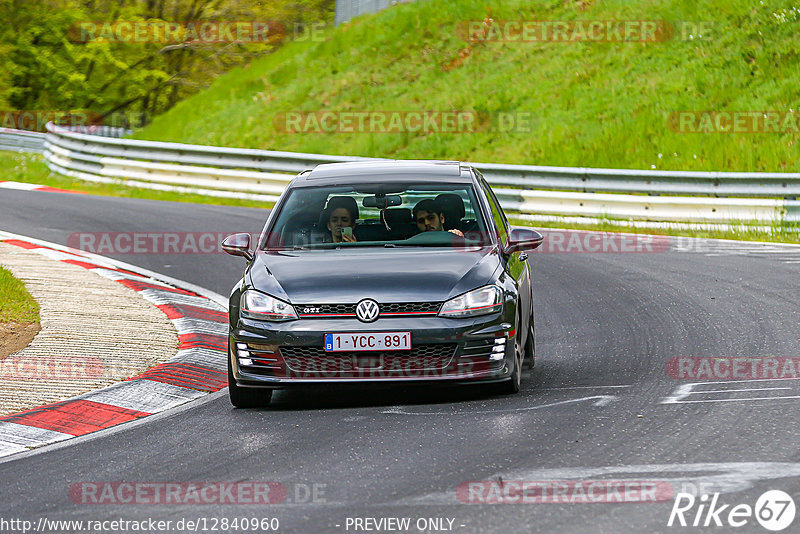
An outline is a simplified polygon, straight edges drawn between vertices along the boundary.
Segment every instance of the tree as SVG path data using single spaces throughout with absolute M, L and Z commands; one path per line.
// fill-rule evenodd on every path
M 10 76 L 0 78 L 0 105 L 17 109 L 86 110 L 102 115 L 106 123 L 119 121 L 123 115 L 135 125 L 165 111 L 182 99 L 206 87 L 217 77 L 228 70 L 274 50 L 299 30 L 314 22 L 332 22 L 334 0 L 277 0 L 249 2 L 242 0 L 118 0 L 111 2 L 60 0 L 0 0 L 0 15 L 7 23 L 0 33 L 0 65 Z M 262 28 L 258 23 L 269 22 L 259 39 L 246 38 L 243 43 L 234 38 L 248 34 L 229 31 L 238 22 L 246 23 L 239 27 Z M 202 23 L 217 23 L 218 43 L 199 32 Z M 164 39 L 165 33 L 158 34 L 158 28 L 173 28 L 172 39 Z M 127 30 L 132 27 L 152 29 L 139 36 Z

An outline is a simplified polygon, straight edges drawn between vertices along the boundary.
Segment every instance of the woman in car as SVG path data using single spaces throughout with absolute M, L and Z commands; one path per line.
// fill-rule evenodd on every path
M 346 242 L 355 242 L 356 239 L 352 231 L 358 218 L 358 207 L 356 202 L 353 198 L 344 196 L 330 197 L 322 216 L 331 235 L 331 242 L 335 243 Z M 349 227 L 350 231 L 346 230 Z

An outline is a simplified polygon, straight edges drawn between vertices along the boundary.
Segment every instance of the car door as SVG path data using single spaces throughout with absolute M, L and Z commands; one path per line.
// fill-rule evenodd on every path
M 519 326 L 523 328 L 531 314 L 532 298 L 530 271 L 527 261 L 527 254 L 518 251 L 508 255 L 501 253 L 505 270 L 514 280 L 519 295 L 520 317 L 524 321 Z M 478 173 L 479 181 L 487 200 L 492 220 L 501 249 L 505 247 L 509 230 L 509 224 L 496 197 L 485 179 Z

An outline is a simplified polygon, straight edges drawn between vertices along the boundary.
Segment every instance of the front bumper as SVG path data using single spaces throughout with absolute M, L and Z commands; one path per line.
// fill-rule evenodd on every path
M 508 379 L 513 371 L 515 337 L 514 322 L 500 313 L 475 318 L 455 319 L 438 317 L 380 318 L 372 323 L 363 323 L 355 319 L 304 319 L 280 323 L 268 323 L 241 318 L 230 332 L 229 358 L 236 383 L 242 387 L 260 387 L 277 389 L 313 383 L 399 383 L 438 382 L 457 383 L 496 382 Z M 324 334 L 332 332 L 401 332 L 410 331 L 412 351 L 326 353 L 323 348 Z

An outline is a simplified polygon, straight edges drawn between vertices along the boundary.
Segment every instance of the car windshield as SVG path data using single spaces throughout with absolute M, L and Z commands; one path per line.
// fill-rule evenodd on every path
M 325 186 L 294 188 L 278 208 L 279 212 L 262 243 L 262 249 L 327 249 L 343 247 L 470 247 L 488 244 L 486 225 L 471 184 L 436 184 L 392 183 Z

